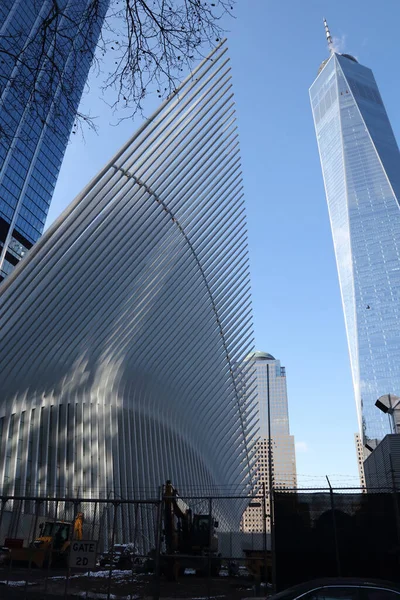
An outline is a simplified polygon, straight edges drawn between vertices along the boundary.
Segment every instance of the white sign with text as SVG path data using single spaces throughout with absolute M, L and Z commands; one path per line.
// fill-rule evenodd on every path
M 70 550 L 69 563 L 69 568 L 95 568 L 96 564 L 97 544 L 97 540 L 82 540 L 76 541 L 76 540 L 71 542 Z

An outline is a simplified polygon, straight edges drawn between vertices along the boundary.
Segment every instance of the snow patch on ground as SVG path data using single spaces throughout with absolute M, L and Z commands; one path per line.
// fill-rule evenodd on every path
M 99 571 L 87 572 L 75 574 L 70 576 L 70 579 L 87 578 L 109 578 L 109 570 Z M 132 571 L 128 570 L 113 570 L 111 576 L 112 581 L 120 581 L 127 580 L 132 581 L 132 575 Z M 48 579 L 51 580 L 58 580 L 65 579 L 67 576 L 55 576 Z M 133 581 L 136 581 L 136 577 L 134 577 Z
M 110 574 L 109 570 L 105 570 L 101 571 L 97 571 L 81 573 L 82 574 L 76 574 L 71 577 L 75 578 L 79 577 L 102 578 L 108 578 Z M 111 575 L 112 580 L 119 579 L 132 579 L 132 571 L 128 570 L 119 570 L 113 569 Z
M 219 598 L 224 598 L 227 596 L 223 595 L 216 595 L 218 596 L 202 597 L 197 597 L 190 599 L 193 600 L 215 600 Z
M 29 586 L 36 585 L 38 584 L 34 582 L 18 581 L 7 581 L 0 581 L 0 585 L 5 585 L 11 587 L 21 587 L 26 585 L 27 584 Z
M 82 598 L 86 598 L 89 600 L 107 600 L 108 597 L 107 594 L 102 593 L 84 592 L 79 592 L 78 597 Z M 110 600 L 137 600 L 141 597 L 137 595 L 117 596 L 113 594 L 109 595 Z

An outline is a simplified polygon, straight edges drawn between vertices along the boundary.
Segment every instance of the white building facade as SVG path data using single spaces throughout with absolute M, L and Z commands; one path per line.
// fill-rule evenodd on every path
M 168 478 L 182 491 L 210 492 L 222 486 L 249 491 L 252 484 L 256 432 L 253 397 L 244 396 L 239 390 L 251 388 L 251 368 L 242 360 L 252 348 L 252 321 L 244 203 L 241 183 L 240 162 L 229 64 L 224 43 L 218 47 L 138 131 L 61 215 L 0 287 L 0 370 L 2 380 L 0 402 L 0 494 L 101 498 L 116 497 L 133 498 L 153 496 Z

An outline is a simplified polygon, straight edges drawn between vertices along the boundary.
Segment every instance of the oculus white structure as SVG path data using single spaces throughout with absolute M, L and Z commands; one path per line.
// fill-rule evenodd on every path
M 229 61 L 222 43 L 136 133 L 55 222 L 0 287 L 1 346 L 0 351 L 1 392 L 0 399 L 0 489 L 4 494 L 56 495 L 106 498 L 112 492 L 127 498 L 154 490 L 168 478 L 184 489 L 247 488 L 251 485 L 256 425 L 250 368 L 242 359 L 252 348 L 252 323 L 245 215 Z

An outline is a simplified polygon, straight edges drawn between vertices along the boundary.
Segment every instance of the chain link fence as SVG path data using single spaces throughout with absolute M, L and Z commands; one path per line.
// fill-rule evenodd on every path
M 270 569 L 270 536 L 262 526 L 256 531 L 243 531 L 243 514 L 250 501 L 266 511 L 265 497 L 261 496 L 249 499 L 248 495 L 205 497 L 199 495 L 179 498 L 178 503 L 189 508 L 193 524 L 197 524 L 197 537 L 181 547 L 172 545 L 178 539 L 184 540 L 186 518 L 177 519 L 172 530 L 168 529 L 167 516 L 168 500 L 160 493 L 158 497 L 136 500 L 110 499 L 19 497 L 0 496 L 0 598 L 50 598 L 127 599 L 170 597 L 195 598 L 231 596 L 239 600 L 244 595 L 253 595 L 272 574 L 265 575 L 266 569 Z
M 8 498 L 2 497 L 0 503 L 1 584 L 23 593 L 23 597 L 37 596 L 43 598 L 55 596 L 60 597 L 112 598 L 117 595 L 126 598 L 155 595 L 154 566 L 154 553 L 157 542 L 157 533 L 160 529 L 159 521 L 162 501 L 158 498 L 138 501 L 91 499 Z
M 172 526 L 169 520 L 170 499 L 160 494 L 141 500 L 72 498 L 0 497 L 0 597 L 25 599 L 82 598 L 101 600 L 130 600 L 142 598 L 230 598 L 234 600 L 268 594 L 309 579 L 333 576 L 352 576 L 399 579 L 400 538 L 399 495 L 386 489 L 367 494 L 361 489 L 338 490 L 276 490 L 271 494 L 258 494 L 250 499 L 248 495 L 179 496 L 177 512 L 181 513 Z M 192 534 L 188 529 L 189 512 Z
M 339 490 L 292 490 L 288 492 L 274 491 L 274 560 L 276 567 L 276 585 L 279 590 L 304 581 L 324 577 L 362 577 L 400 581 L 400 545 L 399 494 L 389 490 L 372 490 L 367 493 L 363 490 L 346 488 Z

